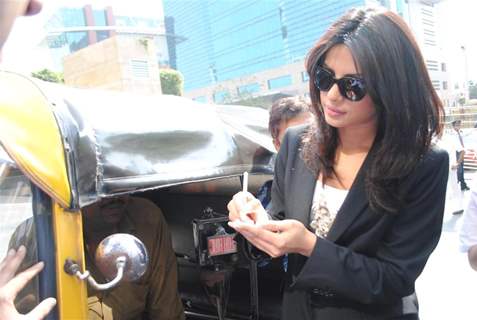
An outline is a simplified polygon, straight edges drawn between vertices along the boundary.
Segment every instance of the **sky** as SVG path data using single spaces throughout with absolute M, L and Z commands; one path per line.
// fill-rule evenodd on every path
M 466 76 L 470 80 L 477 82 L 477 0 L 443 0 L 439 5 L 441 17 L 438 22 L 441 32 L 440 42 L 444 56 L 448 59 L 449 71 L 453 78 L 462 78 Z M 22 72 L 28 73 L 33 70 L 39 70 L 47 64 L 50 58 L 46 50 L 35 47 L 44 36 L 43 25 L 46 17 L 53 11 L 63 4 L 76 5 L 80 6 L 86 2 L 94 2 L 90 0 L 44 0 L 44 9 L 40 15 L 33 17 L 26 17 L 18 19 L 4 49 L 3 62 L 6 67 Z M 107 4 L 113 4 L 114 9 L 117 14 L 134 14 L 146 16 L 157 15 L 162 9 L 160 0 L 94 0 L 95 6 L 101 7 Z M 465 51 L 460 48 L 465 46 Z M 464 67 L 467 60 L 467 68 Z
M 449 71 L 454 73 L 453 77 L 463 76 L 464 70 L 467 69 L 467 79 L 477 82 L 477 0 L 444 0 L 440 5 L 440 15 L 442 19 L 438 22 L 440 26 L 440 30 L 444 49 L 444 53 L 453 69 Z M 465 50 L 460 47 L 464 46 Z M 464 67 L 467 63 L 467 68 Z

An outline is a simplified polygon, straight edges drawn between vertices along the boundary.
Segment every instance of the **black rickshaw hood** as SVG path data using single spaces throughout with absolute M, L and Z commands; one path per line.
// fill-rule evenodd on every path
M 73 197 L 72 207 L 81 207 L 96 202 L 99 198 L 191 182 L 209 180 L 221 177 L 238 175 L 245 172 L 269 174 L 273 173 L 274 149 L 267 129 L 269 112 L 261 108 L 227 105 L 213 105 L 196 102 L 186 98 L 167 95 L 140 95 L 110 91 L 76 89 L 40 82 L 40 86 L 51 103 L 63 137 Z

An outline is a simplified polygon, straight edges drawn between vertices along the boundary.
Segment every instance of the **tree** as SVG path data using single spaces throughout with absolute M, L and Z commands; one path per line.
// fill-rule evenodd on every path
M 36 72 L 33 72 L 30 74 L 34 77 L 45 81 L 57 83 L 63 83 L 64 81 L 63 74 L 58 72 L 55 72 L 45 68 L 41 70 Z
M 165 94 L 169 94 L 174 95 L 181 96 L 183 92 L 183 78 L 182 74 L 178 71 L 173 69 L 160 69 L 160 77 L 162 93 Z
M 469 98 L 472 99 L 477 99 L 477 83 L 473 83 L 473 81 L 469 81 Z

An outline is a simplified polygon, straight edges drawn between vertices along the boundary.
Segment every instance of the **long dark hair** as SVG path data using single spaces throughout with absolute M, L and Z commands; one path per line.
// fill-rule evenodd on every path
M 332 177 L 338 138 L 337 129 L 326 124 L 320 99 L 320 93 L 313 83 L 316 67 L 322 65 L 329 49 L 341 43 L 349 48 L 361 75 L 365 80 L 367 91 L 375 106 L 377 118 L 377 132 L 370 155 L 369 170 L 365 173 L 366 189 L 371 207 L 376 211 L 383 211 L 389 213 L 397 212 L 405 199 L 400 193 L 399 185 L 403 178 L 409 175 L 429 149 L 434 135 L 440 135 L 442 128 L 441 118 L 444 113 L 443 106 L 434 89 L 418 46 L 409 28 L 399 16 L 391 12 L 372 9 L 352 9 L 332 25 L 311 50 L 308 54 L 306 65 L 307 71 L 310 76 L 310 93 L 313 111 L 316 115 L 316 121 L 303 138 L 302 154 L 306 163 L 315 174 L 322 173 L 324 179 Z

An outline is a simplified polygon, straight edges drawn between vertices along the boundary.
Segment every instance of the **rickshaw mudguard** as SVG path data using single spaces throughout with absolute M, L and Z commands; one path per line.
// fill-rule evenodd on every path
M 11 158 L 15 161 L 19 168 L 29 179 L 43 190 L 56 201 L 64 207 L 71 207 L 71 191 L 67 171 L 62 137 L 56 120 L 48 101 L 39 88 L 28 78 L 17 74 L 4 71 L 0 71 L 0 142 Z

